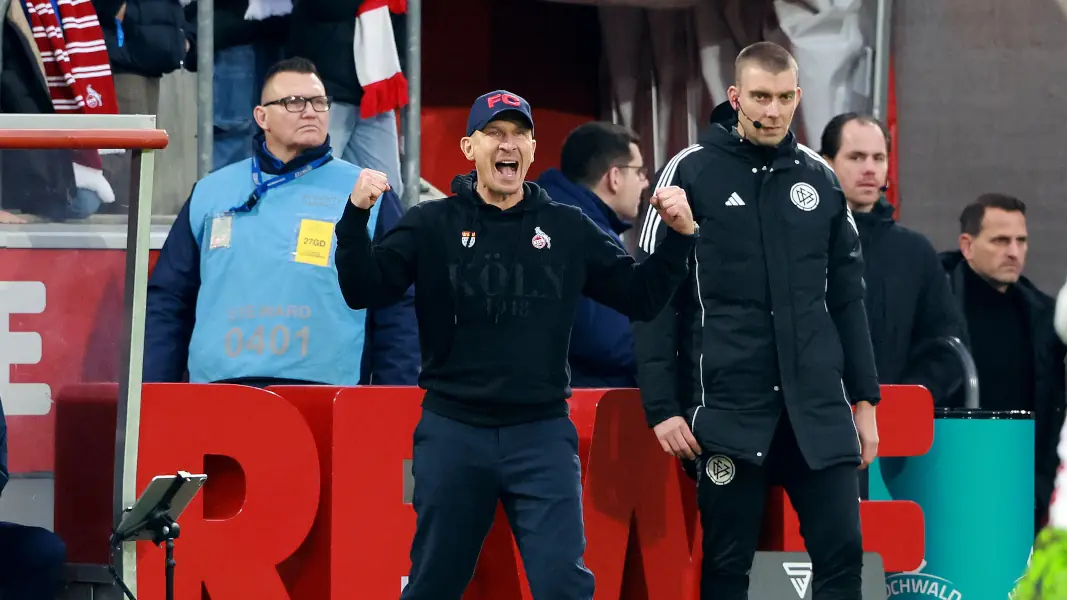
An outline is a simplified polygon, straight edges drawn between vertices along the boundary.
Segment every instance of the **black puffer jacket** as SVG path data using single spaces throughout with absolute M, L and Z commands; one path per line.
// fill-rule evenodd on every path
M 863 264 L 857 230 L 833 171 L 815 152 L 799 144 L 791 133 L 776 148 L 756 146 L 738 137 L 733 124 L 714 123 L 698 143 L 677 154 L 660 172 L 656 189 L 671 185 L 683 187 L 701 229 L 690 280 L 680 286 L 671 305 L 652 322 L 634 324 L 638 377 L 649 426 L 684 414 L 704 452 L 717 452 L 760 465 L 771 443 L 781 412 L 786 410 L 807 465 L 816 470 L 838 463 L 859 463 L 860 447 L 850 405 L 860 400 L 877 403 L 880 393 L 864 303 Z M 653 213 L 641 229 L 638 256 L 653 254 L 666 227 Z
M 107 46 L 113 72 L 118 74 L 128 73 L 151 77 L 158 77 L 182 68 L 186 52 L 187 38 L 185 16 L 179 0 L 127 0 L 125 16 L 120 27 L 116 22 L 115 16 L 123 4 L 121 0 L 93 0 Z
M 249 0 L 214 0 L 214 50 L 217 52 L 228 48 L 256 43 L 283 45 L 288 35 L 289 17 L 273 17 L 261 20 L 244 19 L 249 5 Z M 190 71 L 197 71 L 196 54 L 198 3 L 194 0 L 185 7 L 186 31 L 191 40 L 191 47 L 185 62 L 185 68 Z
M 893 219 L 894 207 L 883 199 L 869 213 L 854 213 L 864 257 L 865 302 L 880 384 L 916 384 L 926 386 L 939 405 L 944 405 L 963 383 L 963 364 L 940 338 L 955 337 L 967 346 L 968 338 L 962 315 L 948 285 L 936 250 L 924 235 L 900 225 Z

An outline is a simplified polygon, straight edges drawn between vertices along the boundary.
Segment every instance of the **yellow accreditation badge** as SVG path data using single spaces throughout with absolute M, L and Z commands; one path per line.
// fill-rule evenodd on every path
M 300 225 L 294 261 L 324 267 L 329 266 L 334 226 L 332 222 L 303 219 Z

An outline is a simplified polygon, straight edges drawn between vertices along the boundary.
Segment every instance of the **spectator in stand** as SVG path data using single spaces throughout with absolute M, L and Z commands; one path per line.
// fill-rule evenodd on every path
M 123 114 L 158 114 L 160 82 L 162 76 L 181 68 L 187 52 L 191 46 L 185 30 L 185 20 L 180 0 L 91 0 L 99 19 L 114 75 L 114 91 L 117 96 L 117 110 Z M 106 154 L 105 165 L 109 180 L 117 183 L 117 202 L 112 210 L 122 213 L 127 212 L 132 151 Z
M 592 122 L 580 126 L 569 134 L 562 148 L 560 170 L 549 169 L 537 181 L 554 201 L 579 208 L 625 252 L 625 247 L 620 236 L 630 229 L 639 212 L 642 194 L 649 186 L 646 169 L 639 147 L 639 137 L 626 127 L 604 122 Z M 637 386 L 631 325 L 628 317 L 583 295 L 571 333 L 569 359 L 572 388 L 596 388 L 609 387 L 632 388 Z
M 330 103 L 313 63 L 296 57 L 280 62 L 268 71 L 255 119 L 262 132 L 257 136 L 255 157 L 218 170 L 197 182 L 169 234 L 149 282 L 145 342 L 144 381 L 181 382 L 187 369 L 189 382 L 225 382 L 261 386 L 279 383 L 347 385 L 365 384 L 415 385 L 420 359 L 411 288 L 397 303 L 374 311 L 350 311 L 337 286 L 337 272 L 333 260 L 334 226 L 346 208 L 349 193 L 362 170 L 332 155 L 327 139 Z M 378 239 L 402 217 L 398 199 L 389 192 L 370 215 L 368 233 Z
M 404 199 L 396 111 L 406 105 L 408 96 L 406 79 L 401 71 L 393 23 L 394 15 L 401 12 L 404 2 L 397 0 L 388 2 L 356 0 L 294 0 L 287 55 L 307 57 L 318 66 L 333 104 L 329 134 L 331 147 L 337 156 L 360 167 L 385 173 L 395 194 Z
M 1058 464 L 1056 449 L 1059 432 L 1064 422 L 1065 398 L 1064 344 L 1058 339 L 1053 328 L 1054 300 L 1023 276 L 1028 247 L 1026 207 L 1021 200 L 1004 194 L 990 193 L 983 195 L 964 209 L 960 217 L 959 251 L 942 253 L 942 262 L 964 317 L 978 374 L 982 408 L 990 410 L 1024 410 L 1033 412 L 1035 425 L 1035 532 L 1045 522 Z M 952 405 L 963 405 L 958 395 L 950 401 Z
M 855 113 L 844 113 L 833 117 L 821 134 L 821 153 L 835 171 L 857 226 L 864 256 L 865 303 L 880 384 L 916 384 L 925 386 L 941 405 L 962 385 L 963 370 L 960 361 L 941 339 L 951 337 L 966 341 L 965 327 L 933 245 L 921 234 L 899 225 L 893 218 L 895 208 L 882 196 L 887 187 L 890 140 L 888 129 L 876 119 Z
M 44 0 L 17 0 L 9 5 L 4 23 L 3 62 L 0 78 L 0 95 L 3 113 L 50 114 L 59 113 L 106 114 L 115 112 L 114 95 L 106 53 L 102 49 L 102 34 L 90 4 L 59 4 Z M 2 178 L 4 207 L 52 220 L 81 219 L 96 213 L 102 203 L 114 202 L 114 192 L 103 174 L 101 158 L 95 149 L 4 151 L 4 172 L 17 175 Z M 67 44 L 78 44 L 79 52 L 68 52 Z M 55 56 L 68 56 L 70 60 L 55 60 Z M 21 217 L 4 221 L 25 221 Z M 64 28 L 75 22 L 77 27 Z
M 214 27 L 213 104 L 214 134 L 212 164 L 214 170 L 251 158 L 254 153 L 254 138 L 259 128 L 252 116 L 267 69 L 283 57 L 283 49 L 288 32 L 291 3 L 266 0 L 214 0 Z M 196 38 L 198 3 L 194 0 L 185 7 L 186 29 L 193 41 L 186 59 L 185 68 L 193 72 L 197 69 Z
M 65 545 L 56 534 L 45 529 L 0 521 L 0 598 L 7 600 L 49 600 L 56 597 L 62 583 L 62 572 L 66 557 Z M 0 494 L 8 482 L 6 422 L 0 401 Z

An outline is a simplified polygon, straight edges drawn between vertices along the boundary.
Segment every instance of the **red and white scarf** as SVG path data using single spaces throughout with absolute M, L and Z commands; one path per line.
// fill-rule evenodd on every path
M 118 114 L 117 102 L 107 50 L 97 16 L 90 0 L 57 0 L 61 15 L 56 15 L 50 0 L 22 0 L 28 10 L 33 37 L 41 56 L 45 77 L 54 109 L 61 114 Z M 73 150 L 74 172 L 77 187 L 94 190 L 106 204 L 115 200 L 114 191 L 103 175 L 101 158 L 98 151 L 91 149 Z
M 29 12 L 31 28 L 45 68 L 45 75 L 54 107 L 58 113 L 117 114 L 117 102 L 107 50 L 100 25 L 90 0 L 57 0 L 61 15 L 55 14 L 50 0 L 24 0 Z
M 358 9 L 353 42 L 357 76 L 364 93 L 361 102 L 361 118 L 367 118 L 405 106 L 408 101 L 408 83 L 401 70 L 390 13 L 401 14 L 406 13 L 406 0 L 364 0 Z
M 353 46 L 357 78 L 363 92 L 360 108 L 361 118 L 367 118 L 406 106 L 408 101 L 408 83 L 401 69 L 390 13 L 401 14 L 406 13 L 406 0 L 363 0 L 357 10 Z M 292 0 L 250 0 L 245 20 L 260 20 L 275 16 L 288 15 L 292 9 Z

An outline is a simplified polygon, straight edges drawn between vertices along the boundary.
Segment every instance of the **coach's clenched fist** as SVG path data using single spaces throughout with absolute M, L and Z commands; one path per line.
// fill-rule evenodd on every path
M 671 186 L 657 190 L 650 199 L 650 203 L 657 211 L 662 220 L 668 224 L 674 230 L 684 235 L 692 235 L 695 231 L 695 224 L 685 191 L 679 187 Z
M 362 209 L 370 209 L 384 192 L 391 188 L 386 175 L 381 172 L 363 168 L 353 188 L 353 190 L 349 198 L 353 205 Z

